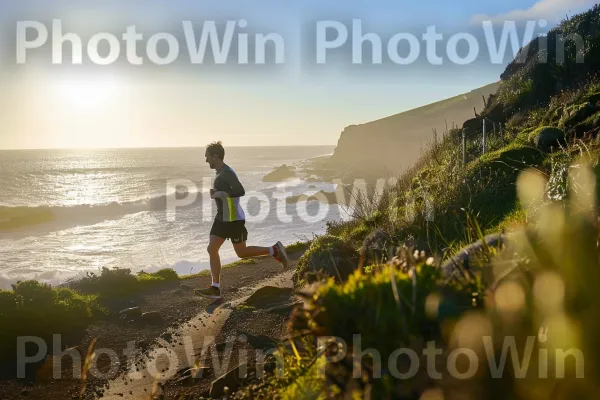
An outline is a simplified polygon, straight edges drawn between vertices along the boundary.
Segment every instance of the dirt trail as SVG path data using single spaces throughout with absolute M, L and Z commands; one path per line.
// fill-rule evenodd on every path
M 163 393 L 162 386 L 177 375 L 181 375 L 183 371 L 194 366 L 199 356 L 204 350 L 208 357 L 212 357 L 209 347 L 214 344 L 216 349 L 223 350 L 219 348 L 224 342 L 218 341 L 225 335 L 233 332 L 224 332 L 224 328 L 232 314 L 238 307 L 243 306 L 241 310 L 246 310 L 255 298 L 252 294 L 263 287 L 287 289 L 279 292 L 283 294 L 288 293 L 288 302 L 292 291 L 293 269 L 239 292 L 239 296 L 227 302 L 214 302 L 208 305 L 205 310 L 193 318 L 178 329 L 170 336 L 168 341 L 162 338 L 158 339 L 158 343 L 138 365 L 140 371 L 130 370 L 111 382 L 105 391 L 102 399 L 111 400 L 124 399 L 147 399 L 154 389 L 159 394 Z M 220 359 L 223 363 L 217 367 L 211 363 L 212 376 L 221 375 L 237 365 L 235 361 L 238 357 L 233 356 L 229 359 Z M 273 297 L 271 292 L 269 297 L 264 303 L 260 304 L 260 299 L 255 303 L 262 309 L 285 304 L 286 299 L 282 295 Z M 254 322 L 262 320 L 259 316 Z M 233 339 L 232 337 L 228 334 L 227 339 Z M 235 323 L 240 327 L 239 321 Z

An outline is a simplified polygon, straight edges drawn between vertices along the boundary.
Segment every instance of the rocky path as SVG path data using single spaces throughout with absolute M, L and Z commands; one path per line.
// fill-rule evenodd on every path
M 251 363 L 256 360 L 257 350 L 269 351 L 284 334 L 284 323 L 294 303 L 292 277 L 297 257 L 295 257 L 290 269 L 271 278 L 238 290 L 227 299 L 216 302 L 202 299 L 205 303 L 201 312 L 177 328 L 158 337 L 149 351 L 115 379 L 110 381 L 101 398 L 109 400 L 124 399 L 149 399 L 151 395 L 165 395 L 169 397 L 178 395 L 182 392 L 215 395 L 221 394 L 235 383 L 227 373 L 233 370 L 242 363 Z

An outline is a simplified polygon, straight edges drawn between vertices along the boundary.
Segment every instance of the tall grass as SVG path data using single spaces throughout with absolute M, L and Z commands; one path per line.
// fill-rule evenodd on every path
M 568 168 L 566 188 L 568 195 L 560 199 L 548 198 L 549 178 L 533 168 L 522 171 L 517 177 L 517 190 L 520 207 L 529 217 L 529 222 L 512 226 L 506 233 L 508 240 L 501 248 L 483 249 L 487 256 L 482 269 L 448 280 L 443 278 L 442 272 L 429 258 L 413 248 L 401 248 L 393 260 L 368 271 L 358 270 L 344 282 L 338 284 L 332 279 L 307 296 L 304 306 L 293 313 L 291 323 L 294 332 L 311 333 L 312 340 L 306 344 L 313 350 L 310 357 L 293 358 L 296 353 L 289 350 L 285 367 L 295 372 L 284 379 L 273 378 L 260 385 L 262 395 L 287 398 L 326 398 L 333 393 L 339 398 L 421 398 L 427 393 L 437 393 L 447 399 L 593 399 L 600 395 L 600 299 L 596 291 L 600 283 L 600 217 L 597 196 L 597 158 L 584 156 L 573 159 Z M 399 379 L 388 366 L 389 356 L 398 349 L 410 349 L 420 355 L 431 340 L 446 357 L 457 349 L 478 361 L 457 358 L 456 368 L 465 376 L 456 378 L 457 371 L 448 363 L 420 364 L 409 379 Z M 473 240 L 485 234 L 475 219 L 469 217 L 469 234 Z M 342 346 L 318 347 L 318 338 L 329 337 Z M 399 367 L 405 375 L 415 360 L 403 360 Z M 239 398 L 249 398 L 250 389 L 243 389 Z M 342 347 L 344 351 L 342 357 L 333 357 Z M 466 374 L 470 367 L 476 367 L 476 373 Z M 432 367 L 440 377 L 431 376 Z M 489 280 L 482 279 L 484 272 L 490 276 Z M 315 360 L 321 374 L 314 370 Z M 420 363 L 431 362 L 421 357 Z

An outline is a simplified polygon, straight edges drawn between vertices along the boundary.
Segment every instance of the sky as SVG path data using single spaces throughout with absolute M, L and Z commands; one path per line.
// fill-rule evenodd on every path
M 526 35 L 527 20 L 534 23 L 533 35 L 542 34 L 567 16 L 589 9 L 595 0 L 479 0 L 406 2 L 397 0 L 302 1 L 290 2 L 257 0 L 249 1 L 144 1 L 0 0 L 0 149 L 43 148 L 85 148 L 203 146 L 216 139 L 230 146 L 309 145 L 335 145 L 345 127 L 385 117 L 461 94 L 498 80 L 507 63 L 515 56 L 509 44 L 502 60 L 493 60 L 482 24 L 489 20 L 498 39 L 506 21 L 515 21 L 519 39 Z M 200 64 L 198 47 L 202 31 L 214 23 L 221 41 L 230 20 L 231 47 L 218 64 L 218 52 L 208 51 Z M 456 61 L 468 55 L 467 41 L 458 42 L 456 54 L 449 52 L 450 38 L 457 34 L 473 36 L 479 49 L 464 66 Z M 436 51 L 442 65 L 434 64 L 422 36 L 432 28 L 443 37 Z M 256 49 L 261 48 L 255 37 L 278 38 L 267 43 L 263 65 L 257 62 Z M 134 47 L 122 37 L 130 29 L 140 36 Z M 240 63 L 239 49 L 248 48 L 247 64 Z M 370 39 L 361 47 L 352 43 L 362 37 Z M 77 63 L 79 45 L 81 49 L 81 64 Z

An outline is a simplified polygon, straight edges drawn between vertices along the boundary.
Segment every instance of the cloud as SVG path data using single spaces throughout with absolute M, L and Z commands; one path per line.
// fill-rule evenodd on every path
M 484 21 L 491 21 L 495 23 L 507 21 L 523 21 L 544 19 L 551 23 L 559 21 L 568 15 L 580 12 L 592 7 L 596 2 L 596 0 L 540 0 L 528 9 L 516 9 L 503 14 L 492 16 L 482 14 L 471 17 L 471 24 L 480 24 Z

